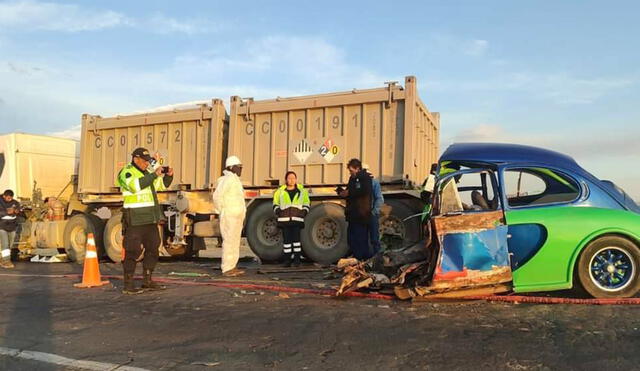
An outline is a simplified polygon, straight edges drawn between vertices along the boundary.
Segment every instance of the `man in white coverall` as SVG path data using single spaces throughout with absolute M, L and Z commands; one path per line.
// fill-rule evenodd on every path
M 231 156 L 226 159 L 225 168 L 222 177 L 218 178 L 216 188 L 213 194 L 213 201 L 215 209 L 219 212 L 220 222 L 220 228 L 223 240 L 222 247 L 222 259 L 221 268 L 224 276 L 239 276 L 245 272 L 236 268 L 239 257 L 239 250 L 241 241 L 241 237 L 246 211 L 244 196 L 244 190 L 240 178 L 242 170 L 242 165 L 240 159 L 235 156 Z

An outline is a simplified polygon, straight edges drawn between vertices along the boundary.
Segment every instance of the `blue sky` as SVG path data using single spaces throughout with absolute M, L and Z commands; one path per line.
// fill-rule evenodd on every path
M 540 145 L 571 154 L 586 168 L 621 185 L 640 200 L 640 51 L 638 46 L 640 3 L 629 1 L 440 1 L 393 2 L 343 1 L 245 1 L 241 2 L 187 1 L 93 1 L 71 2 L 0 1 L 0 132 L 22 132 L 76 136 L 81 113 L 111 115 L 175 103 L 235 95 L 265 98 L 382 86 L 382 82 L 414 74 L 418 79 L 420 96 L 431 110 L 441 112 L 442 144 L 463 141 L 498 141 Z

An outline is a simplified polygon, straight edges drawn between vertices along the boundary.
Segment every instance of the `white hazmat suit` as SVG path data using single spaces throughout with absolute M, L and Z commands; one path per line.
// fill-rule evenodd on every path
M 224 175 L 217 180 L 217 185 L 213 195 L 213 203 L 220 216 L 220 228 L 223 240 L 222 249 L 222 259 L 221 268 L 223 273 L 230 271 L 235 268 L 239 259 L 239 251 L 241 240 L 241 235 L 246 212 L 244 196 L 244 190 L 240 178 L 234 173 L 227 170 L 223 170 Z

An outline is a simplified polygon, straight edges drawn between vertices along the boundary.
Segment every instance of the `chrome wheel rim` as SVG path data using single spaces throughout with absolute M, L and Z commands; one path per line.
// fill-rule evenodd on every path
M 623 290 L 631 283 L 635 274 L 635 264 L 633 258 L 626 250 L 616 247 L 606 247 L 596 252 L 590 260 L 589 269 L 590 277 L 593 283 L 599 288 L 605 291 L 612 292 Z

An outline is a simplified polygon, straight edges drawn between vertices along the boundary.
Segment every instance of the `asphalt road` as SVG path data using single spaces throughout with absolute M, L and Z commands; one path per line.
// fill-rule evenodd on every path
M 166 291 L 135 296 L 123 296 L 120 292 L 120 279 L 100 288 L 78 289 L 72 287 L 73 278 L 17 277 L 1 275 L 0 334 L 3 347 L 48 353 L 70 358 L 156 370 L 244 370 L 267 369 L 296 370 L 345 370 L 474 369 L 522 370 L 533 369 L 636 369 L 640 361 L 640 306 L 537 305 L 492 304 L 483 302 L 422 304 L 351 298 L 347 299 L 301 294 L 280 295 L 276 292 L 242 289 L 228 289 L 206 286 L 170 286 Z M 246 262 L 250 273 L 243 281 L 310 287 L 331 286 L 337 281 L 323 280 L 324 273 L 255 274 L 257 267 Z M 56 274 L 81 273 L 81 267 L 73 264 L 47 264 L 19 263 L 15 270 L 1 270 L 0 274 Z M 165 275 L 172 271 L 211 273 L 213 277 L 197 278 L 201 281 L 220 280 L 211 260 L 194 263 L 177 262 L 160 264 L 159 272 Z M 0 356 L 0 370 L 44 370 L 75 369 L 10 356 Z M 101 263 L 102 274 L 119 273 L 119 266 Z

